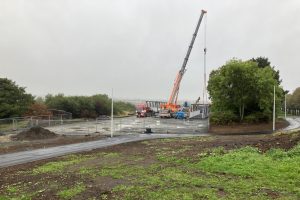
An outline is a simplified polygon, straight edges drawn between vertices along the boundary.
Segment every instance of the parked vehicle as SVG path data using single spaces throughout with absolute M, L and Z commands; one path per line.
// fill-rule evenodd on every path
M 155 113 L 151 108 L 146 106 L 147 105 L 141 104 L 137 106 L 136 115 L 138 118 L 145 117 L 151 117 L 155 115 Z

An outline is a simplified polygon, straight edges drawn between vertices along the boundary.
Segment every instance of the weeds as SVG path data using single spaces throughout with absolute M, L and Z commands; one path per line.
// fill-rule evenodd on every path
M 71 199 L 77 195 L 83 192 L 84 190 L 85 192 L 85 187 L 83 183 L 77 183 L 74 187 L 63 190 L 59 192 L 58 191 L 58 195 L 60 198 L 67 199 Z
M 71 156 L 66 157 L 67 159 L 67 160 L 52 162 L 47 163 L 44 165 L 38 167 L 34 169 L 33 169 L 32 173 L 36 175 L 42 173 L 60 172 L 68 166 L 71 165 L 76 164 L 85 160 L 89 158 L 87 157 L 85 157 L 73 155 Z

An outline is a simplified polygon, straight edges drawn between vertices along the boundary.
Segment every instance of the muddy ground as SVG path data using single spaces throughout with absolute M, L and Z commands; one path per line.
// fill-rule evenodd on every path
M 59 136 L 52 138 L 45 139 L 25 140 L 19 141 L 12 138 L 8 135 L 6 136 L 0 136 L 0 154 L 10 153 L 22 151 L 31 150 L 40 148 L 44 148 L 57 146 L 85 142 L 99 140 L 107 137 L 103 135 L 85 136 Z
M 0 136 L 0 154 L 10 153 L 14 152 L 44 148 L 77 143 L 97 140 L 105 138 L 107 136 L 98 134 L 98 135 L 93 134 L 85 136 L 84 135 L 78 136 L 57 136 L 52 138 L 48 138 L 38 139 L 41 135 L 36 135 L 39 137 L 30 136 L 32 137 L 25 137 L 21 134 L 20 138 L 23 141 L 16 141 L 13 137 L 9 136 Z M 254 124 L 250 125 L 244 124 L 238 124 L 226 126 L 212 126 L 209 131 L 211 135 L 233 135 L 244 134 L 271 133 L 272 127 L 272 122 L 267 124 Z M 276 130 L 284 128 L 288 126 L 288 122 L 281 119 L 276 122 Z
M 268 123 L 248 124 L 242 124 L 222 125 L 211 125 L 209 132 L 210 133 L 214 135 L 226 135 L 230 134 L 231 135 L 235 134 L 236 135 L 240 134 L 259 133 L 271 133 L 273 128 L 273 126 L 272 122 Z M 287 127 L 289 124 L 286 120 L 282 119 L 278 119 L 276 122 L 276 130 L 279 130 Z
M 158 151 L 166 151 L 170 152 L 182 149 L 185 151 L 178 151 L 181 157 L 194 157 L 200 153 L 218 147 L 223 147 L 227 150 L 248 146 L 256 147 L 264 152 L 272 148 L 280 148 L 286 150 L 290 149 L 300 141 L 300 132 L 293 134 L 276 134 L 268 135 L 236 136 L 209 136 L 192 138 L 168 139 L 163 139 L 129 143 L 83 153 L 75 155 L 83 156 L 96 155 L 115 155 L 113 153 L 125 155 L 121 160 L 122 163 L 130 166 L 135 165 L 142 167 L 147 167 L 154 163 L 158 162 L 156 156 Z M 66 158 L 58 158 L 24 164 L 7 168 L 0 169 L 0 195 L 3 194 L 5 189 L 10 185 L 16 185 L 20 183 L 26 183 L 27 193 L 36 192 L 37 188 L 40 188 L 39 192 L 34 195 L 33 199 L 61 199 L 58 195 L 59 182 L 63 182 L 63 187 L 72 187 L 74 183 L 80 181 L 87 185 L 84 192 L 78 195 L 73 199 L 92 199 L 97 196 L 101 199 L 114 199 L 112 191 L 115 186 L 121 184 L 127 184 L 121 179 L 102 176 L 94 178 L 84 176 L 77 171 L 84 167 L 92 168 L 96 166 L 100 167 L 104 164 L 111 164 L 114 166 L 119 166 L 120 158 L 106 160 L 108 157 L 99 158 L 86 161 L 78 165 L 72 165 L 61 173 L 51 173 L 34 175 L 30 174 L 31 170 L 51 161 L 61 161 Z M 55 182 L 58 186 L 50 188 L 47 186 Z M 273 199 L 273 194 L 270 194 L 270 199 Z M 29 184 L 39 184 L 32 186 Z M 141 157 L 144 159 L 139 159 Z

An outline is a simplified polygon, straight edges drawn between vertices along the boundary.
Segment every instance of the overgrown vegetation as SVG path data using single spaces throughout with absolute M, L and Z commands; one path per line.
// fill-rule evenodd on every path
M 212 111 L 211 122 L 214 124 L 228 124 L 234 122 L 247 122 L 251 123 L 256 122 L 267 122 L 272 119 L 273 95 L 274 85 L 276 88 L 276 114 L 280 110 L 284 92 L 280 85 L 281 81 L 279 75 L 279 71 L 275 71 L 270 65 L 270 63 L 267 58 L 263 58 L 259 58 L 248 61 L 243 61 L 234 59 L 229 61 L 223 66 L 218 69 L 211 72 L 208 84 L 208 90 L 212 103 Z
M 26 112 L 29 106 L 34 102 L 34 98 L 32 95 L 25 92 L 25 87 L 21 87 L 19 86 L 14 82 L 13 81 L 6 78 L 0 78 L 0 118 L 6 118 L 15 116 L 19 116 Z
M 62 94 L 54 95 L 49 94 L 44 98 L 39 97 L 34 99 L 32 95 L 25 92 L 25 87 L 20 87 L 14 82 L 8 79 L 4 78 L 0 78 L 0 118 L 4 118 L 26 116 L 49 115 L 52 113 L 47 110 L 50 109 L 54 109 L 63 110 L 72 113 L 73 118 L 94 118 L 100 115 L 110 115 L 111 111 L 111 99 L 107 95 L 103 94 L 99 94 L 91 96 L 66 96 Z M 135 107 L 133 104 L 121 101 L 116 101 L 114 104 L 114 114 L 119 115 L 124 115 L 135 112 Z
M 90 96 L 64 96 L 62 93 L 57 95 L 47 95 L 45 98 L 45 103 L 48 108 L 53 108 L 66 111 L 72 113 L 74 118 L 94 118 L 100 115 L 110 115 L 111 109 L 111 99 L 106 95 L 101 95 L 101 94 Z M 120 101 L 116 101 L 114 104 L 114 114 L 122 114 L 131 113 L 135 111 L 135 106 L 132 104 Z

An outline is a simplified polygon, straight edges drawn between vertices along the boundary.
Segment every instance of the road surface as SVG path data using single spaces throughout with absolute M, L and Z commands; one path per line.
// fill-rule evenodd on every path
M 88 151 L 95 149 L 102 148 L 119 144 L 137 141 L 147 140 L 151 139 L 168 138 L 180 137 L 197 136 L 201 135 L 177 134 L 140 134 L 138 135 L 129 135 L 116 137 L 112 138 L 109 138 L 102 140 L 74 144 L 41 149 L 39 149 L 14 153 L 0 155 L 0 168 L 21 164 L 44 159 L 51 158 L 77 152 Z M 208 134 L 202 134 L 203 136 Z
M 288 117 L 285 119 L 289 122 L 289 126 L 283 129 L 283 131 L 288 131 L 298 129 L 300 128 L 300 118 L 298 117 Z

